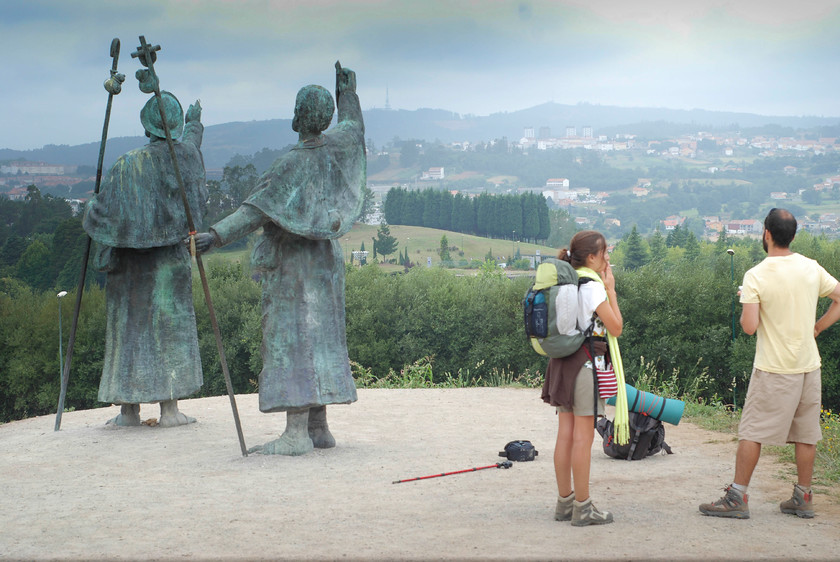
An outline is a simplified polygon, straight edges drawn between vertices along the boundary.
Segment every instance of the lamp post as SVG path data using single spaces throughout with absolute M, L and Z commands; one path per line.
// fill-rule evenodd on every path
M 58 301 L 59 319 L 59 380 L 63 375 L 63 364 L 62 335 L 61 303 L 61 299 L 67 295 L 67 291 L 62 291 L 57 294 Z
M 511 265 L 514 261 L 515 245 L 516 231 L 514 230 L 513 229 L 512 242 L 512 249 L 511 258 L 509 261 Z
M 731 330 L 731 339 L 734 343 L 735 337 L 735 296 L 736 295 L 732 294 L 731 299 L 731 321 L 732 325 Z M 731 285 L 734 286 L 734 249 L 730 248 L 726 250 L 730 257 Z

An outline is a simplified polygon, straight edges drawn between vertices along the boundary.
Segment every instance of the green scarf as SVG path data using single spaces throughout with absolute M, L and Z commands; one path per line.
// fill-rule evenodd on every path
M 607 338 L 611 361 L 617 381 L 618 389 L 618 393 L 616 397 L 614 422 L 613 420 L 615 440 L 620 446 L 629 442 L 629 419 L 627 398 L 623 366 L 619 346 L 618 339 L 607 331 Z M 580 277 L 586 277 L 596 281 L 603 285 L 603 281 L 599 275 L 593 270 L 587 267 L 582 267 L 576 270 Z

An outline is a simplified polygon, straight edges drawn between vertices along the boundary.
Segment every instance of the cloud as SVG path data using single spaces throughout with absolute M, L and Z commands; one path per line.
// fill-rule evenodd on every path
M 163 88 L 173 91 L 185 105 L 201 98 L 205 123 L 291 117 L 296 90 L 310 82 L 332 87 L 335 59 L 357 71 L 363 107 L 384 106 L 386 92 L 395 108 L 433 107 L 480 115 L 529 107 L 546 101 L 742 111 L 770 114 L 840 114 L 834 95 L 840 88 L 839 38 L 840 8 L 834 1 L 788 3 L 753 0 L 708 0 L 701 2 L 590 0 L 471 0 L 465 1 L 415 0 L 234 0 L 111 2 L 96 0 L 30 0 L 24 2 L 0 2 L 0 48 L 15 55 L 4 58 L 4 86 L 0 92 L 5 126 L 0 134 L 0 147 L 33 148 L 49 143 L 70 144 L 99 140 L 107 95 L 102 87 L 110 66 L 109 47 L 113 36 L 121 39 L 120 69 L 128 76 L 123 93 L 115 98 L 111 126 L 112 136 L 142 134 L 138 113 L 147 96 L 138 91 L 133 74 L 140 64 L 129 56 L 137 47 L 139 34 L 161 47 L 157 67 Z

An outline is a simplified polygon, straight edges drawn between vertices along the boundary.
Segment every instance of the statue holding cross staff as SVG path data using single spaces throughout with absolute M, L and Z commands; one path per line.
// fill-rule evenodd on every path
M 160 403 L 160 425 L 166 427 L 182 425 L 196 421 L 178 410 L 178 400 L 193 394 L 202 386 L 203 380 L 192 295 L 190 256 L 182 241 L 187 234 L 187 214 L 202 218 L 207 198 L 204 164 L 200 149 L 202 140 L 201 105 L 197 102 L 189 107 L 185 117 L 178 99 L 169 92 L 161 92 L 146 103 L 139 115 L 150 143 L 120 157 L 105 178 L 100 191 L 87 204 L 83 227 L 98 245 L 94 257 L 94 266 L 107 273 L 106 287 L 107 319 L 104 365 L 99 392 L 99 401 L 121 405 L 120 414 L 108 422 L 123 426 L 140 425 L 140 403 Z M 157 77 L 143 68 L 138 74 L 141 90 L 147 93 L 157 89 Z M 177 163 L 175 167 L 166 140 L 169 135 L 176 140 L 172 147 Z M 185 208 L 179 183 L 183 185 L 188 204 Z M 154 50 L 147 49 L 140 56 L 154 56 Z

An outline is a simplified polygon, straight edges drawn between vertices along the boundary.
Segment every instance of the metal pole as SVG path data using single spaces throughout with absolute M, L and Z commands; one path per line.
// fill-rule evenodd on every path
M 735 339 L 735 294 L 733 291 L 731 294 L 731 340 L 734 345 Z M 734 279 L 734 249 L 730 248 L 726 250 L 730 257 L 731 287 L 734 287 L 735 282 Z M 733 407 L 737 405 L 736 394 L 736 390 L 737 384 L 733 375 Z
M 91 247 L 91 240 L 88 235 L 84 251 L 74 312 L 68 344 L 67 355 L 64 362 L 61 380 L 61 387 L 54 430 L 60 430 L 61 421 L 69 379 L 69 375 L 82 299 L 86 278 L 86 273 Z M 109 79 L 105 81 L 104 86 L 109 93 L 107 104 L 100 146 L 95 184 L 94 194 L 98 194 L 100 188 L 105 148 L 113 97 L 121 92 L 121 85 L 125 77 L 117 72 L 117 67 L 120 48 L 120 42 L 118 38 L 113 38 L 110 48 L 110 55 L 112 59 L 112 65 Z
M 734 342 L 735 338 L 735 296 L 736 295 L 732 294 L 731 299 L 731 341 Z M 730 256 L 731 284 L 734 288 L 734 249 L 731 248 L 726 250 Z
M 167 122 L 158 80 L 154 68 L 155 52 L 161 49 L 159 45 L 153 47 L 147 44 L 144 36 L 139 36 L 140 44 L 137 50 L 131 54 L 132 58 L 138 58 L 142 65 L 148 68 L 153 76 L 154 88 L 154 93 L 158 103 L 158 107 L 177 182 L 178 183 L 188 225 L 191 249 L 194 250 L 194 239 L 196 231 L 188 200 L 185 186 L 180 171 L 170 130 Z M 215 311 L 210 294 L 209 286 L 200 254 L 192 252 L 197 264 L 204 294 L 220 357 L 220 361 L 225 379 L 241 450 L 243 456 L 248 456 L 234 394 Z
M 62 332 L 62 312 L 61 299 L 68 294 L 66 291 L 62 291 L 57 294 L 58 302 L 59 333 L 59 354 L 60 378 L 63 374 L 63 366 L 62 359 L 63 355 L 62 346 L 63 341 Z
M 408 482 L 452 475 L 492 468 L 502 468 L 507 469 L 513 466 L 511 461 L 504 461 L 502 462 L 491 465 L 444 473 L 401 480 L 393 481 L 392 484 Z

